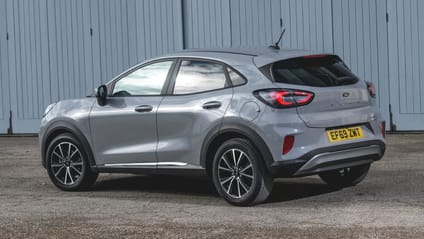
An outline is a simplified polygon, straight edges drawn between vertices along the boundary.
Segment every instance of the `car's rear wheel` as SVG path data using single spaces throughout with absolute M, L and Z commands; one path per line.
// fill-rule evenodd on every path
M 319 174 L 320 178 L 330 186 L 335 187 L 344 187 L 353 186 L 359 183 L 364 180 L 370 168 L 370 164 L 364 164 L 366 165 L 362 165 L 351 167 L 325 172 Z
M 87 190 L 94 184 L 98 176 L 98 173 L 92 172 L 89 165 L 89 156 L 80 143 L 72 134 L 65 133 L 58 136 L 51 141 L 47 150 L 46 159 L 46 163 L 48 174 L 54 185 L 63 190 L 70 191 Z
M 241 138 L 234 139 L 231 139 L 223 143 L 216 152 L 214 157 L 212 173 L 214 184 L 219 194 L 227 201 L 232 204 L 241 206 L 257 204 L 266 200 L 270 194 L 272 187 L 273 181 L 266 170 L 258 153 L 249 141 Z

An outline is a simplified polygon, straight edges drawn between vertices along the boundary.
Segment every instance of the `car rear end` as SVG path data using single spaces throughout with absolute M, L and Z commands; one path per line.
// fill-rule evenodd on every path
M 304 54 L 299 56 L 283 59 L 276 57 L 275 61 L 258 66 L 262 73 L 271 81 L 275 87 L 257 90 L 253 94 L 267 106 L 261 116 L 260 122 L 264 137 L 273 152 L 274 162 L 270 167 L 271 172 L 276 176 L 300 176 L 320 173 L 322 172 L 372 163 L 383 156 L 385 148 L 385 123 L 375 104 L 375 92 L 372 84 L 361 80 L 353 74 L 338 56 L 325 54 Z

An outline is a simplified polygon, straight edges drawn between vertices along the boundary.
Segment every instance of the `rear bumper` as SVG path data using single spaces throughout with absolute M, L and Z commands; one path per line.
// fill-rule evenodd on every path
M 367 164 L 379 160 L 383 157 L 385 150 L 385 145 L 384 141 L 378 140 L 373 140 L 361 142 L 341 145 L 317 149 L 310 152 L 297 159 L 277 162 L 273 163 L 268 169 L 273 177 L 291 177 L 313 175 L 321 172 L 333 170 L 360 165 Z

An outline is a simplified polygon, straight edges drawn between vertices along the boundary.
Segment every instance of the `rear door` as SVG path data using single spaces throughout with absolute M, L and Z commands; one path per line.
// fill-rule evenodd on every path
M 200 166 L 200 153 L 204 139 L 209 132 L 214 129 L 219 129 L 224 115 L 232 98 L 233 91 L 228 81 L 225 65 L 220 63 L 201 59 L 182 59 L 169 90 L 170 95 L 165 96 L 157 112 L 158 135 L 159 139 L 157 154 L 158 158 L 158 168 L 181 167 L 187 168 Z
M 163 98 L 162 94 L 169 73 L 174 61 L 172 60 L 164 60 L 164 61 L 152 63 L 135 70 L 124 76 L 115 82 L 111 88 L 111 96 L 107 98 L 107 103 L 104 107 L 96 103 L 93 107 L 90 117 L 91 132 L 97 164 L 109 167 L 150 167 L 155 168 L 157 161 L 156 152 L 157 142 L 156 115 L 159 105 Z
M 337 56 L 329 55 L 312 55 L 281 61 L 273 64 L 272 68 L 272 72 L 274 80 L 279 87 L 285 88 L 290 87 L 302 90 L 309 91 L 314 93 L 314 98 L 310 104 L 297 108 L 298 115 L 302 118 L 306 125 L 310 127 L 333 127 L 365 123 L 369 121 L 373 116 L 375 110 L 372 105 L 372 100 L 369 95 L 365 81 L 360 81 L 345 65 Z

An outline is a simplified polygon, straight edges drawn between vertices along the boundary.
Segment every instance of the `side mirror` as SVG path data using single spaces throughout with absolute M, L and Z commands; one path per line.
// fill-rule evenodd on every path
M 99 105 L 102 106 L 106 105 L 107 97 L 108 93 L 107 95 L 107 89 L 106 85 L 102 85 L 98 87 L 96 93 L 96 97 Z

